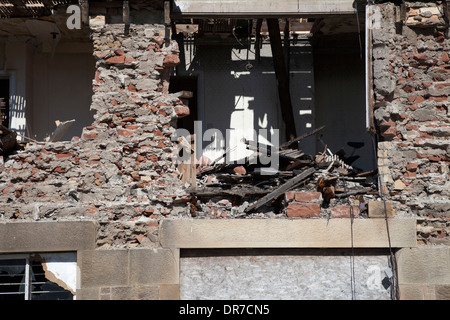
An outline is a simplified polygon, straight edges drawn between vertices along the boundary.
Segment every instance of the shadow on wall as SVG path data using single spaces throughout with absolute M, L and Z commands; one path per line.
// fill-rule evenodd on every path
M 338 54 L 335 52 L 315 54 L 315 88 L 316 126 L 322 125 L 326 126 L 322 132 L 322 142 L 317 143 L 317 151 L 323 152 L 326 145 L 334 153 L 344 152 L 346 156 L 360 156 L 351 165 L 366 171 L 375 169 L 375 164 L 372 137 L 365 129 L 365 73 L 364 64 L 361 60 L 359 52 Z
M 189 66 L 188 72 L 202 71 L 204 82 L 204 107 L 199 113 L 199 120 L 203 121 L 203 130 L 212 129 L 218 129 L 225 140 L 227 130 L 232 130 L 228 146 L 223 140 L 219 143 L 220 149 L 207 148 L 205 154 L 211 159 L 215 159 L 228 147 L 231 151 L 231 161 L 240 159 L 248 154 L 241 140 L 243 138 L 255 140 L 254 133 L 262 129 L 266 135 L 267 139 L 262 136 L 257 137 L 258 141 L 265 143 L 271 143 L 271 134 L 275 129 L 279 129 L 282 136 L 281 119 L 279 111 L 278 95 L 271 57 L 262 58 L 260 63 L 256 63 L 250 51 L 248 57 L 246 49 L 241 50 L 229 45 L 204 45 L 199 47 Z M 213 143 L 204 140 L 204 147 L 208 146 Z

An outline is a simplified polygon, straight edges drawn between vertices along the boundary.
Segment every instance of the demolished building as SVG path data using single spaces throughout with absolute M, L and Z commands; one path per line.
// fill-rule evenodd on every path
M 0 299 L 355 299 L 450 299 L 449 114 L 450 72 L 449 1 L 312 1 L 306 0 L 264 1 L 145 0 L 111 1 L 95 0 L 1 0 L 0 5 L 0 107 L 2 118 L 0 137 Z

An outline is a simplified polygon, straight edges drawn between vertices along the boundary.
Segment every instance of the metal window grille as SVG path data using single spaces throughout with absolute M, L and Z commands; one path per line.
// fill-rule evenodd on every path
M 40 261 L 33 260 L 28 256 L 21 256 L 16 258 L 14 257 L 5 259 L 0 257 L 0 300 L 73 300 L 73 294 L 56 284 L 45 278 L 45 272 Z

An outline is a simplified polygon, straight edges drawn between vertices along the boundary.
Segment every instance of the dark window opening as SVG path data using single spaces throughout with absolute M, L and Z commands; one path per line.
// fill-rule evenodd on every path
M 9 90 L 10 92 L 9 83 L 9 79 L 0 79 L 0 110 L 1 124 L 6 127 L 9 127 Z
M 195 76 L 174 76 L 170 78 L 169 93 L 175 93 L 183 91 L 188 91 L 192 93 L 192 98 L 180 98 L 186 106 L 190 108 L 190 113 L 188 116 L 178 119 L 177 124 L 177 128 L 182 128 L 187 130 L 192 133 L 194 132 L 194 121 L 198 120 L 198 103 L 197 94 L 198 78 Z

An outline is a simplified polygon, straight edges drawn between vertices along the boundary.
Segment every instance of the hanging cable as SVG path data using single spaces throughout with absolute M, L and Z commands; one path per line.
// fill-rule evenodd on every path
M 378 193 L 384 205 L 384 212 L 386 228 L 388 241 L 389 253 L 389 266 L 392 271 L 391 296 L 391 300 L 398 300 L 398 288 L 397 273 L 397 269 L 395 259 L 392 248 L 391 241 L 389 226 L 387 211 L 386 202 L 383 191 L 382 190 L 383 186 L 379 172 L 377 161 L 375 165 L 378 171 L 377 184 L 378 182 Z M 375 135 L 372 135 L 372 140 L 374 155 L 378 154 L 377 153 L 377 143 Z
M 355 273 L 355 264 L 354 260 L 355 256 L 354 251 L 354 235 L 353 228 L 354 216 L 353 207 L 350 202 L 349 198 L 347 198 L 347 201 L 350 207 L 351 236 L 351 251 L 350 264 L 351 274 L 350 278 L 351 292 L 352 300 L 356 300 L 356 292 Z M 345 180 L 340 177 L 339 178 L 339 179 L 343 185 L 344 191 L 346 194 L 347 192 L 347 187 L 345 181 Z

